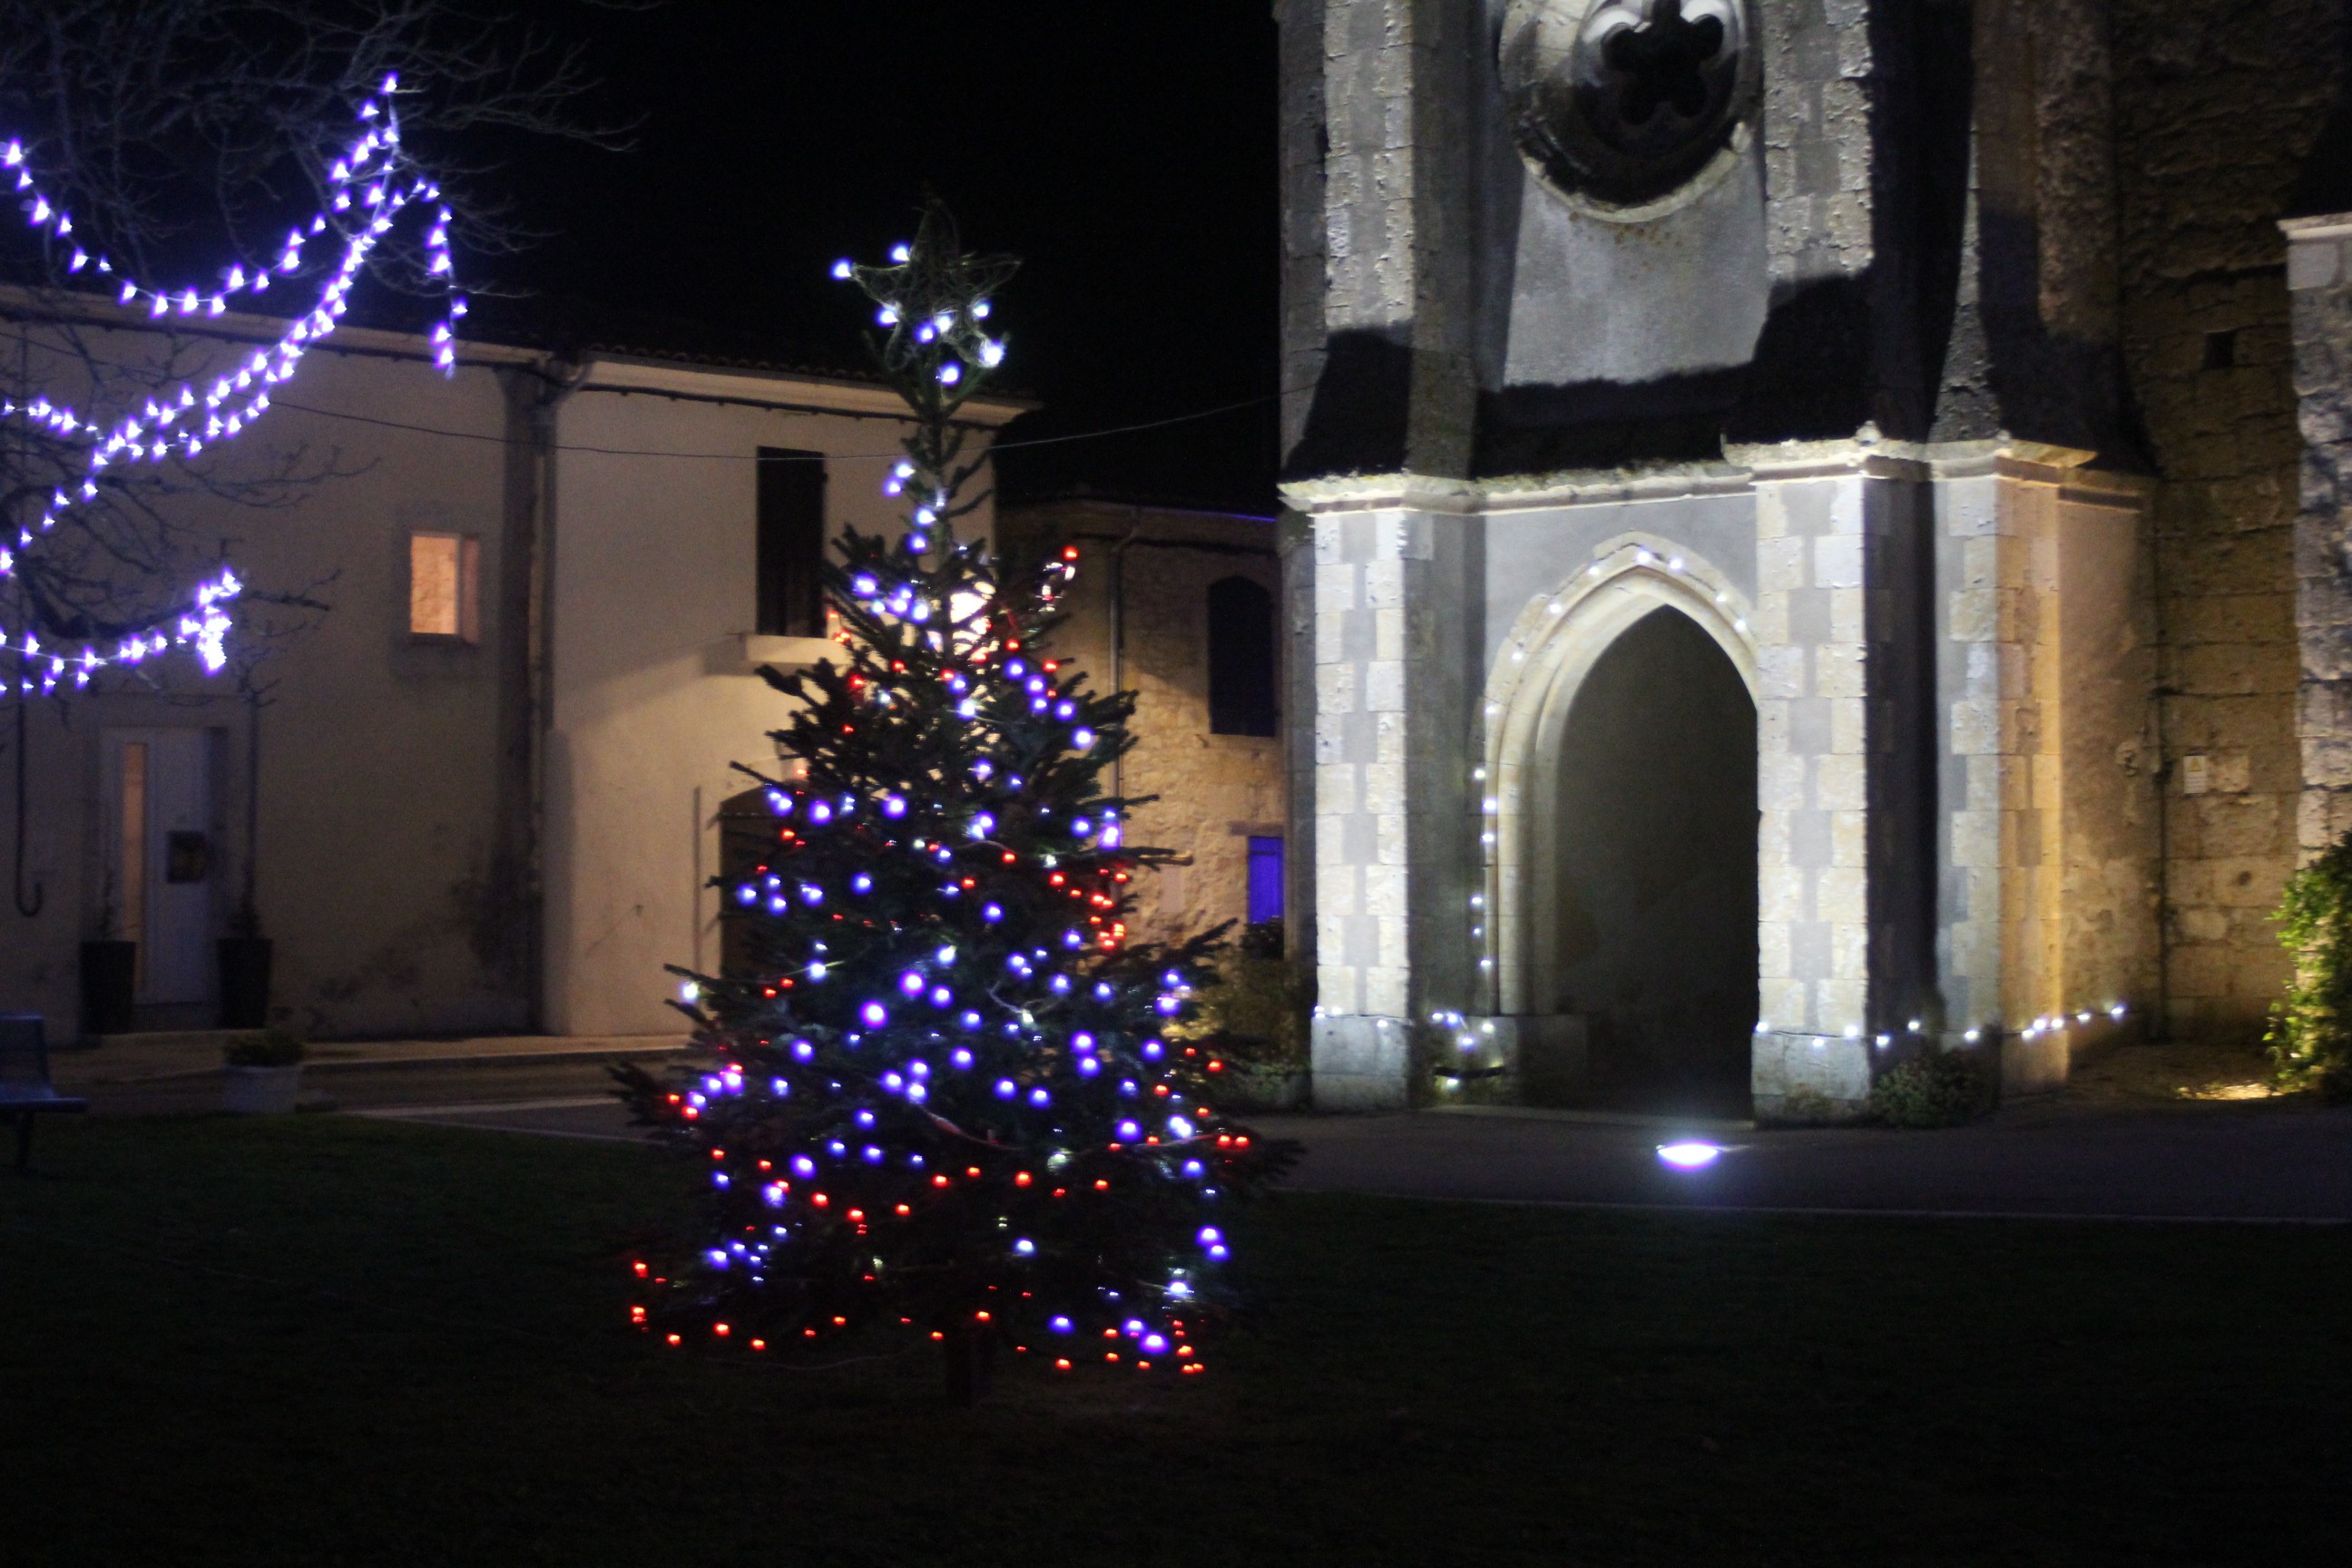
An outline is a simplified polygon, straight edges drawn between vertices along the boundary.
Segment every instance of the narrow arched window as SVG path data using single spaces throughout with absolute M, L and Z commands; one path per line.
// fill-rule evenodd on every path
M 1245 577 L 1231 576 L 1213 582 L 1208 589 L 1208 675 L 1210 725 L 1213 733 L 1259 736 L 1275 736 L 1277 721 L 1276 645 L 1273 598 L 1268 589 Z

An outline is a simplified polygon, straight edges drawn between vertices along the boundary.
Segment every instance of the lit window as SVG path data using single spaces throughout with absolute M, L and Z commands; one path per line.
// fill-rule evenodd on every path
M 1250 836 L 1247 841 L 1246 921 L 1253 926 L 1284 918 L 1285 841 L 1280 836 Z
M 476 539 L 449 533 L 420 532 L 411 534 L 410 561 L 409 627 L 413 636 L 473 643 L 479 641 L 478 610 L 479 544 Z

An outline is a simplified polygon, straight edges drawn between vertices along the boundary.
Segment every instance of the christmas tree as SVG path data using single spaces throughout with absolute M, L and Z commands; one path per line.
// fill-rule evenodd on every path
M 1004 360 L 990 300 L 1017 264 L 961 253 L 949 216 L 935 202 L 888 267 L 836 266 L 874 300 L 877 362 L 909 409 L 911 431 L 886 487 L 909 508 L 898 539 L 848 534 L 825 575 L 843 658 L 769 679 L 798 704 L 774 739 L 791 777 L 760 777 L 768 808 L 756 854 L 718 880 L 743 922 L 737 973 L 680 973 L 698 1064 L 667 1083 L 631 1071 L 623 1082 L 641 1118 L 694 1150 L 709 1186 L 698 1235 L 634 1265 L 642 1283 L 634 1320 L 671 1344 L 737 1347 L 752 1353 L 829 1352 L 849 1336 L 910 1335 L 944 1345 L 951 1396 L 972 1399 L 998 1345 L 1055 1368 L 1197 1374 L 1202 1334 L 1230 1314 L 1228 1216 L 1291 1156 L 1215 1110 L 1218 1059 L 1162 1032 L 1188 1015 L 1218 933 L 1170 948 L 1130 942 L 1125 922 L 1134 875 L 1163 855 L 1125 842 L 1131 801 L 1102 795 L 1104 770 L 1130 745 L 1131 694 L 1095 694 L 1044 650 L 1076 555 L 1013 564 L 958 527 L 984 500 L 960 411 Z

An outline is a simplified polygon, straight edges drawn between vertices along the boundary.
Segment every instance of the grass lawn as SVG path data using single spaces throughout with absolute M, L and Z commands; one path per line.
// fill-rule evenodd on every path
M 1050 1379 L 1017 1365 L 979 1412 L 946 1408 L 929 1352 L 814 1372 L 663 1351 L 622 1327 L 620 1256 L 691 1178 L 661 1156 L 621 1146 L 307 1118 L 111 1121 L 42 1128 L 36 1180 L 0 1179 L 0 1563 L 35 1564 L 630 1563 L 762 1564 L 1747 1563 L 2352 1563 L 2351 1236 L 2333 1230 L 1599 1214 L 1291 1195 L 1238 1227 L 1265 1310 L 1253 1336 L 1210 1351 L 1211 1373 L 1180 1386 Z

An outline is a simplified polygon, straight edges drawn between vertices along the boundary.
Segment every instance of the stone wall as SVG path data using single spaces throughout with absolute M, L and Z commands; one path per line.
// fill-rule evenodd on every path
M 2305 452 L 2296 552 L 2302 788 L 2299 819 L 2300 847 L 2306 857 L 2352 828 L 2352 565 L 2346 550 L 2347 510 L 2352 510 L 2352 213 L 2289 221 L 2289 288 L 2293 297 L 2295 374 Z
M 2162 722 L 2167 773 L 2168 1025 L 2178 1031 L 2249 1033 L 2288 974 L 2270 915 L 2295 858 L 2301 774 L 2295 731 L 2294 522 L 2299 460 L 2284 243 L 2275 225 L 2340 85 L 2343 7 L 2330 0 L 2229 6 L 2182 0 L 2117 0 L 2112 10 L 2123 323 L 2124 366 L 2159 484 L 2155 504 L 2158 598 L 2164 646 Z
M 1117 788 L 1129 795 L 1159 797 L 1135 812 L 1129 840 L 1175 851 L 1178 863 L 1139 878 L 1129 931 L 1140 940 L 1175 941 L 1246 915 L 1248 837 L 1286 835 L 1288 806 L 1283 738 L 1212 733 L 1208 704 L 1206 601 L 1213 582 L 1239 574 L 1268 589 L 1280 624 L 1280 573 L 1270 520 L 1079 499 L 1006 509 L 999 518 L 1000 538 L 1015 547 L 1074 544 L 1081 551 L 1079 575 L 1066 601 L 1069 616 L 1049 649 L 1051 657 L 1086 670 L 1097 690 L 1122 687 L 1139 695 L 1132 728 L 1139 742 L 1120 766 Z M 1123 650 L 1113 658 L 1114 621 L 1123 629 Z

